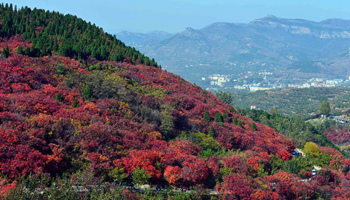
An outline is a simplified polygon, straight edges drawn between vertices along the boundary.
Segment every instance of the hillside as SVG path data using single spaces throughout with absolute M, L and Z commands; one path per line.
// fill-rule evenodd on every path
M 84 60 L 86 60 L 89 56 L 98 60 L 124 61 L 126 62 L 150 65 L 158 67 L 154 59 L 150 59 L 142 54 L 134 48 L 129 47 L 112 35 L 105 33 L 102 29 L 75 16 L 69 15 L 63 15 L 59 13 L 41 10 L 36 8 L 32 10 L 27 7 L 18 10 L 15 8 L 1 4 L 1 8 L 2 12 L 0 13 L 1 21 L 1 27 L 0 37 L 9 37 L 18 34 L 22 34 L 24 40 L 29 40 L 32 44 L 30 47 L 26 46 L 23 50 L 23 54 L 36 57 L 45 56 L 49 56 L 54 52 L 58 53 L 63 56 Z
M 350 162 L 334 149 L 309 143 L 315 147 L 311 151 L 305 146 L 307 158 L 292 158 L 291 153 L 296 146 L 291 141 L 270 128 L 238 114 L 233 107 L 221 101 L 213 95 L 190 83 L 178 76 L 156 67 L 143 64 L 136 64 L 128 60 L 124 62 L 101 60 L 90 55 L 85 59 L 63 56 L 53 49 L 43 55 L 23 54 L 19 49 L 24 46 L 32 49 L 43 29 L 45 23 L 28 22 L 37 32 L 33 39 L 27 39 L 25 32 L 7 33 L 2 27 L 0 70 L 0 148 L 1 197 L 7 199 L 48 199 L 52 198 L 81 199 L 148 199 L 157 197 L 158 199 L 193 198 L 182 193 L 138 193 L 123 186 L 134 184 L 139 185 L 146 183 L 168 187 L 193 188 L 195 198 L 205 198 L 208 189 L 215 188 L 218 193 L 213 198 L 234 199 L 281 199 L 342 197 L 348 195 L 346 182 Z M 2 5 L 0 13 L 11 18 L 19 13 L 28 12 L 31 19 L 35 19 L 37 15 L 45 15 L 48 20 L 57 15 L 64 21 L 70 19 L 70 15 L 62 15 L 41 10 L 32 11 L 27 8 L 18 10 Z M 316 165 L 323 167 L 318 176 L 311 177 L 310 170 Z M 70 27 L 79 30 L 77 23 Z M 85 186 L 92 189 L 84 192 Z M 83 27 L 88 23 L 81 20 Z M 62 49 L 63 41 L 58 48 Z M 311 178 L 305 182 L 300 180 Z
M 319 113 L 319 109 L 322 101 L 326 100 L 330 103 L 331 107 L 331 113 L 335 114 L 339 114 L 344 112 L 350 109 L 349 99 L 350 97 L 350 88 L 346 87 L 336 87 L 334 88 L 316 88 L 294 89 L 284 89 L 261 91 L 244 93 L 232 94 L 233 98 L 233 104 L 235 107 L 246 108 L 252 105 L 256 105 L 263 110 L 271 111 L 273 109 L 277 109 L 279 113 L 284 114 L 290 116 L 295 116 L 310 117 Z
M 144 43 L 139 40 L 135 40 L 124 34 L 117 34 L 121 39 L 128 41 L 129 45 L 137 46 L 141 52 L 156 59 L 166 69 L 179 75 L 190 81 L 194 82 L 202 87 L 211 87 L 208 81 L 203 81 L 202 77 L 208 79 L 211 74 L 225 74 L 236 80 L 253 73 L 256 78 L 260 72 L 270 72 L 274 74 L 268 77 L 266 84 L 278 84 L 299 83 L 312 78 L 347 78 L 350 74 L 348 66 L 350 62 L 349 57 L 350 33 L 349 20 L 333 19 L 316 22 L 299 19 L 284 19 L 270 15 L 246 24 L 217 22 L 196 30 L 189 28 L 168 38 L 158 42 Z M 231 88 L 238 82 L 224 85 Z

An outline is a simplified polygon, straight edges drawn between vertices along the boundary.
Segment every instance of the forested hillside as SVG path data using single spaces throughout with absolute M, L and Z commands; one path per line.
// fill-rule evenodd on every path
M 94 26 L 84 29 L 89 24 L 77 18 L 44 11 L 25 8 L 18 10 L 2 5 L 0 10 L 2 23 L 0 43 L 1 56 L 0 66 L 0 194 L 2 199 L 187 199 L 324 199 L 350 197 L 348 186 L 350 161 L 335 149 L 308 142 L 302 147 L 306 153 L 305 157 L 292 157 L 296 145 L 289 139 L 270 128 L 241 115 L 230 105 L 223 102 L 211 94 L 177 76 L 159 68 L 128 59 L 118 60 L 95 57 L 92 52 L 96 50 L 92 45 L 99 48 L 97 41 L 111 45 L 108 58 L 122 54 L 113 50 L 131 48 L 116 45 L 103 31 Z M 15 20 L 26 21 L 42 16 L 34 27 L 34 38 L 28 38 L 26 29 L 19 25 L 5 27 L 6 16 L 23 16 Z M 55 27 L 71 18 L 82 22 L 65 24 L 65 30 L 76 30 L 78 34 L 85 33 L 73 40 L 75 33 L 67 31 L 68 37 L 51 31 L 49 27 Z M 44 35 L 46 29 L 48 38 L 57 38 L 58 52 L 40 44 L 39 35 Z M 128 186 L 139 186 L 147 183 L 163 188 L 140 193 Z M 94 41 L 89 45 L 82 47 L 81 51 L 75 51 L 76 43 Z M 71 42 L 72 54 L 64 55 L 65 43 Z M 322 168 L 316 176 L 311 174 L 314 164 Z M 92 30 L 101 30 L 96 38 L 87 34 Z M 189 193 L 171 190 L 176 187 L 190 189 Z M 86 58 L 79 58 L 79 52 L 85 52 Z M 29 54 L 21 52 L 21 47 L 29 50 Z M 215 189 L 216 193 L 209 195 L 209 189 Z M 57 20 L 52 16 L 56 16 L 63 21 Z M 35 55 L 31 52 L 41 52 Z
M 323 100 L 327 100 L 330 104 L 332 114 L 340 114 L 350 109 L 350 104 L 349 100 L 350 96 L 350 88 L 344 87 L 337 87 L 333 88 L 316 88 L 294 89 L 284 89 L 261 91 L 245 93 L 241 93 L 237 94 L 232 93 L 233 99 L 232 103 L 235 107 L 246 108 L 252 105 L 256 105 L 263 110 L 271 111 L 273 109 L 277 109 L 280 114 L 284 114 L 290 116 L 301 116 L 306 118 L 314 115 L 319 114 L 320 105 Z
M 246 116 L 256 121 L 272 128 L 289 138 L 292 138 L 301 143 L 307 141 L 314 142 L 323 146 L 328 146 L 333 148 L 337 147 L 329 140 L 327 138 L 322 132 L 317 129 L 311 124 L 307 122 L 301 117 L 289 117 L 276 113 L 271 114 L 265 111 L 261 110 L 239 109 L 239 112 L 244 116 Z
M 75 16 L 71 15 L 64 15 L 57 12 L 46 11 L 39 9 L 31 9 L 26 7 L 18 10 L 16 7 L 1 4 L 1 10 L 0 14 L 1 20 L 1 26 L 0 37 L 10 37 L 18 34 L 22 34 L 23 39 L 31 42 L 32 46 L 21 47 L 21 54 L 37 57 L 50 55 L 55 52 L 63 56 L 85 60 L 90 56 L 98 60 L 123 61 L 131 63 L 148 65 L 158 67 L 157 63 L 142 54 L 134 48 L 129 47 L 112 35 L 105 33 L 102 29 Z

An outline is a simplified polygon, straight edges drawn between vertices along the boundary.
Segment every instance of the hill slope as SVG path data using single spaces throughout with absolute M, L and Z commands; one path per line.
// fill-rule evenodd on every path
M 244 108 L 249 107 L 252 105 L 256 105 L 260 108 L 264 110 L 268 110 L 277 109 L 279 113 L 294 116 L 311 117 L 319 113 L 319 109 L 322 101 L 327 100 L 330 104 L 332 109 L 331 114 L 339 114 L 344 112 L 350 109 L 349 101 L 350 95 L 350 89 L 346 87 L 337 87 L 335 88 L 316 88 L 294 89 L 284 89 L 263 91 L 259 91 L 251 93 L 246 93 L 232 94 L 234 99 L 233 104 L 236 107 Z
M 1 28 L 0 37 L 10 37 L 17 34 L 22 34 L 24 40 L 29 40 L 33 45 L 26 51 L 24 48 L 23 50 L 27 55 L 39 57 L 40 56 L 51 55 L 53 50 L 63 56 L 85 60 L 90 56 L 99 60 L 125 61 L 127 62 L 158 66 L 154 59 L 150 59 L 133 48 L 127 46 L 115 37 L 106 33 L 100 28 L 72 15 L 63 15 L 59 13 L 41 10 L 36 8 L 32 10 L 26 7 L 19 10 L 15 8 L 1 4 L 0 7 L 1 11 L 0 16 L 1 20 L 0 27 Z
M 343 156 L 333 149 L 322 147 L 305 159 L 300 159 L 300 167 L 291 169 L 296 161 L 291 159 L 291 152 L 294 148 L 292 142 L 270 128 L 239 115 L 231 106 L 224 103 L 211 94 L 173 74 L 152 66 L 134 65 L 126 62 L 100 61 L 90 57 L 88 61 L 65 57 L 53 53 L 49 56 L 31 57 L 17 53 L 20 46 L 31 47 L 32 43 L 23 40 L 23 35 L 15 35 L 0 39 L 1 52 L 8 51 L 0 61 L 0 148 L 1 196 L 13 191 L 8 198 L 22 199 L 34 194 L 41 188 L 43 192 L 43 199 L 49 198 L 50 191 L 60 193 L 63 183 L 52 177 L 63 177 L 68 176 L 72 184 L 79 184 L 79 171 L 84 171 L 94 178 L 82 177 L 83 182 L 91 187 L 96 179 L 120 184 L 135 183 L 151 183 L 165 186 L 174 185 L 185 187 L 191 186 L 209 188 L 215 187 L 223 198 L 260 199 L 260 197 L 275 198 L 320 198 L 331 195 L 335 197 L 346 195 L 341 184 L 347 172 L 338 172 L 343 165 L 347 166 Z M 325 168 L 331 167 L 337 170 L 325 169 L 309 182 L 301 182 L 299 178 L 312 176 L 306 171 L 311 171 L 313 163 Z M 74 195 L 78 192 L 69 188 L 69 195 L 83 199 L 92 196 Z M 123 193 L 125 199 L 138 199 L 125 189 Z M 29 176 L 29 180 L 20 181 L 20 176 Z M 1 8 L 1 13 L 8 12 L 9 7 Z M 7 184 L 16 179 L 19 185 Z M 109 188 L 100 192 L 112 193 Z M 34 181 L 35 177 L 39 180 L 44 177 L 44 181 Z M 44 15 L 45 11 L 38 11 L 39 15 Z M 287 183 L 292 189 L 286 190 Z

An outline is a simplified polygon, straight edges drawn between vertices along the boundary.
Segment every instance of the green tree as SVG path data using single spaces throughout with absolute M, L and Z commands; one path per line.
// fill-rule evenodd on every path
M 229 119 L 229 117 L 228 113 L 225 113 L 224 116 L 225 119 Z
M 220 143 L 213 138 L 214 137 L 208 134 L 209 135 L 207 135 L 203 133 L 199 132 L 195 133 L 193 133 L 189 134 L 190 141 L 199 145 L 203 148 L 203 150 L 211 149 L 216 151 L 220 149 Z
M 79 104 L 78 99 L 75 99 L 73 103 L 73 108 L 75 108 L 79 107 Z
M 172 139 L 174 135 L 173 134 L 173 129 L 175 128 L 173 116 L 172 117 L 173 108 L 169 105 L 162 105 L 161 109 L 162 109 L 161 115 L 162 113 L 161 126 L 160 124 L 161 131 L 166 140 Z
M 208 135 L 212 137 L 216 136 L 215 135 L 215 131 L 213 126 L 210 126 L 210 127 Z
M 273 108 L 270 113 L 272 114 L 270 115 L 277 115 L 278 113 L 278 109 L 274 108 Z
M 3 58 L 8 58 L 8 57 L 10 53 L 8 45 L 6 45 L 1 54 Z
M 59 93 L 59 95 L 58 93 L 55 97 L 55 100 L 62 102 L 65 100 L 65 99 L 64 95 L 63 95 Z
M 132 171 L 132 176 L 133 182 L 137 184 L 138 185 L 146 184 L 150 180 L 151 176 L 149 173 L 148 175 L 145 169 L 136 168 L 136 169 Z
M 301 166 L 299 164 L 299 160 L 295 159 L 291 159 L 293 160 L 286 161 L 284 164 L 284 168 L 283 166 L 284 171 L 286 171 L 293 174 L 298 174 L 301 169 Z
M 108 175 L 109 177 L 113 179 L 114 182 L 121 184 L 125 178 L 126 179 L 128 176 L 128 175 L 124 173 L 124 169 L 123 168 L 119 168 L 117 167 L 111 171 Z
M 214 121 L 217 122 L 223 122 L 224 120 L 223 121 L 223 117 L 218 111 L 215 115 Z
M 91 86 L 88 86 L 84 89 L 83 94 L 84 99 L 91 99 L 93 96 L 93 91 Z
M 17 54 L 21 54 L 19 55 L 23 54 L 23 47 L 21 46 L 20 45 L 17 49 Z
M 324 99 L 321 103 L 319 111 L 320 114 L 325 115 L 329 115 L 331 110 L 329 102 L 328 102 L 325 100 Z
M 28 56 L 30 53 L 30 48 L 29 47 L 25 47 L 27 48 L 25 49 L 24 54 Z
M 239 126 L 243 126 L 243 123 L 241 119 L 239 119 L 237 125 Z
M 257 130 L 256 124 L 253 122 L 252 121 L 251 128 L 253 130 Z
M 205 111 L 204 116 L 205 117 L 203 117 L 206 122 L 209 123 L 211 121 L 209 111 L 207 111 L 209 110 Z
M 233 122 L 234 125 L 238 125 L 238 119 L 235 115 Z
M 221 100 L 226 103 L 228 104 L 232 104 L 233 102 L 233 97 L 231 93 L 224 91 L 217 91 L 215 95 Z
M 273 155 L 269 161 L 269 165 L 271 166 L 271 170 L 270 174 L 273 175 L 280 171 L 281 171 L 282 168 L 284 164 L 283 160 L 278 158 L 274 155 Z

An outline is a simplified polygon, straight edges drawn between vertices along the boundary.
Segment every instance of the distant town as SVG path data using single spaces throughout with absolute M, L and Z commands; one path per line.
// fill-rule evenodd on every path
M 242 91 L 248 91 L 253 92 L 263 90 L 267 90 L 285 88 L 300 88 L 323 87 L 350 86 L 350 76 L 346 79 L 334 79 L 320 78 L 300 79 L 296 79 L 288 80 L 274 77 L 274 72 L 265 71 L 255 72 L 249 71 L 245 74 L 234 75 L 218 74 L 213 74 L 206 77 L 202 77 L 201 80 L 202 85 L 204 85 L 207 90 L 219 90 Z

